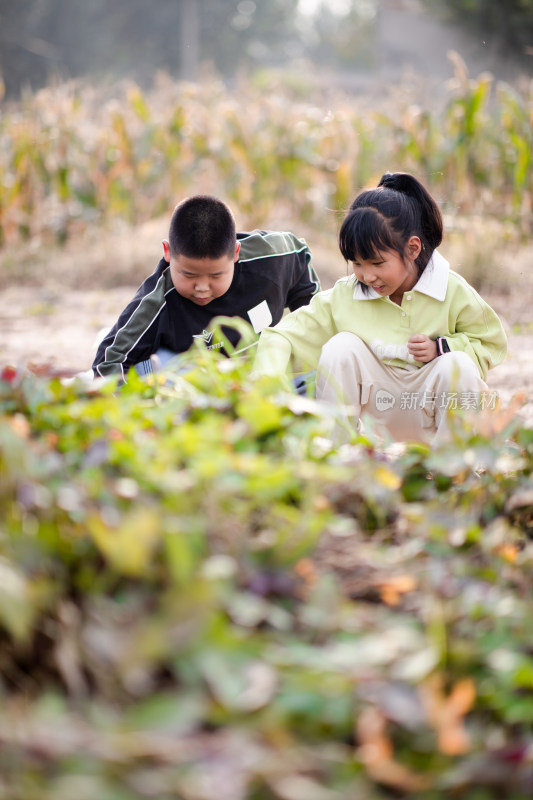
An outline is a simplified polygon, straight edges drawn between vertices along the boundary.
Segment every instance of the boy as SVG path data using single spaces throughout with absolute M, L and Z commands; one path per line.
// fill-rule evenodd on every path
M 321 287 L 311 263 L 311 254 L 305 241 L 288 232 L 257 231 L 236 234 L 233 215 L 226 204 L 211 195 L 197 195 L 184 200 L 175 207 L 170 223 L 169 239 L 162 242 L 164 255 L 153 274 L 146 279 L 99 346 L 92 366 L 95 377 L 118 374 L 124 379 L 130 367 L 135 366 L 141 375 L 152 371 L 151 355 L 168 351 L 173 355 L 188 350 L 196 336 L 210 346 L 212 334 L 209 329 L 210 321 L 219 315 L 240 317 L 250 323 L 257 334 L 264 328 L 279 322 L 286 306 L 292 311 L 308 303 Z M 224 334 L 234 347 L 240 335 L 232 328 L 224 328 Z

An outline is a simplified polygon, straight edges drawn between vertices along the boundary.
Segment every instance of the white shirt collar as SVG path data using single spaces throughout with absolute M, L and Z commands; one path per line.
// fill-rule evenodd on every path
M 445 299 L 450 268 L 449 262 L 435 249 L 429 262 L 421 276 L 411 291 L 419 292 L 431 297 L 441 302 Z M 370 300 L 382 298 L 376 291 L 370 288 L 367 293 L 364 293 L 360 283 L 356 282 L 354 289 L 353 298 L 356 300 Z

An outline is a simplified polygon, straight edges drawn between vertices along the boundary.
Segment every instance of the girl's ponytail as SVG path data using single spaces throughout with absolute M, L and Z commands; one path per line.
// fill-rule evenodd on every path
M 422 248 L 415 261 L 419 276 L 424 272 L 435 250 L 441 243 L 443 234 L 443 222 L 439 207 L 427 190 L 416 178 L 408 173 L 396 172 L 383 175 L 377 188 L 362 191 L 353 202 L 339 232 L 339 246 L 342 254 L 347 261 L 353 260 L 356 256 L 362 260 L 376 258 L 376 254 L 389 250 L 395 251 L 405 258 L 405 249 L 410 237 L 416 234 L 420 239 Z
M 410 197 L 415 201 L 419 208 L 421 229 L 421 239 L 423 246 L 429 250 L 428 260 L 432 252 L 441 244 L 443 233 L 443 224 L 441 212 L 436 202 L 423 185 L 412 174 L 401 172 L 385 173 L 377 186 L 388 188 Z

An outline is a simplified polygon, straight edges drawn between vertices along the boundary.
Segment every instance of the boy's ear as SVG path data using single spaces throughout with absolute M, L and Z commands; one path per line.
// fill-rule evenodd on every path
M 240 249 L 241 248 L 241 244 L 240 242 L 236 242 L 235 253 L 234 258 L 234 262 L 238 261 Z
M 164 257 L 167 262 L 170 262 L 171 258 L 170 257 L 170 246 L 169 241 L 164 239 L 162 242 L 163 247 Z
M 414 235 L 409 238 L 407 243 L 406 250 L 407 254 L 410 259 L 414 261 L 419 255 L 422 249 L 422 244 L 420 238 Z

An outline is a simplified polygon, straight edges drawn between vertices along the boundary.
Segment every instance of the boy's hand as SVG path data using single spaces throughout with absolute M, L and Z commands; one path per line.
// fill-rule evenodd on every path
M 418 361 L 425 363 L 429 362 L 438 356 L 437 343 L 424 334 L 413 334 L 409 339 L 407 345 L 409 353 Z

